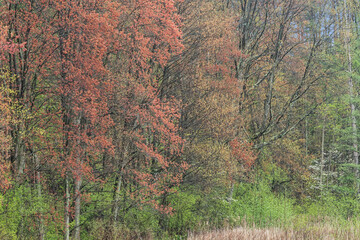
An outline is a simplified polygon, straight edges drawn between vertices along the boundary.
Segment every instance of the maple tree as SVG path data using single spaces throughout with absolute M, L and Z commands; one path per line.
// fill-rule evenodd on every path
M 111 142 L 106 138 L 107 130 L 112 123 L 107 111 L 106 94 L 109 86 L 107 82 L 106 71 L 102 61 L 107 49 L 106 46 L 111 26 L 106 20 L 106 16 L 95 11 L 104 10 L 105 2 L 101 4 L 91 1 L 86 1 L 79 5 L 74 2 L 70 1 L 61 3 L 54 3 L 58 13 L 58 23 L 53 27 L 58 31 L 59 57 L 58 71 L 60 76 L 57 92 L 61 100 L 61 118 L 59 119 L 62 130 L 59 135 L 63 138 L 58 164 L 59 170 L 66 179 L 66 194 L 65 219 L 66 239 L 69 239 L 70 198 L 69 189 L 70 178 L 74 180 L 74 186 L 75 203 L 74 207 L 75 215 L 75 239 L 80 239 L 81 186 L 84 179 L 94 180 L 90 162 L 106 149 L 111 149 Z
M 112 116 L 115 122 L 122 122 L 114 130 L 114 143 L 116 151 L 113 165 L 118 173 L 116 191 L 113 203 L 114 222 L 118 217 L 120 192 L 122 184 L 129 184 L 135 180 L 138 192 L 129 194 L 133 199 L 140 202 L 149 203 L 155 208 L 163 212 L 168 212 L 172 209 L 156 202 L 156 196 L 172 192 L 171 187 L 180 183 L 182 172 L 187 168 L 186 164 L 173 161 L 172 157 L 181 154 L 183 139 L 179 136 L 177 122 L 179 118 L 178 109 L 180 103 L 171 97 L 167 98 L 161 98 L 157 92 L 161 70 L 171 55 L 179 52 L 182 48 L 180 41 L 181 33 L 179 28 L 180 20 L 176 12 L 175 2 L 171 1 L 130 1 L 121 3 L 122 12 L 115 43 L 112 50 L 108 56 L 109 61 L 108 66 L 115 81 L 116 90 L 111 101 Z

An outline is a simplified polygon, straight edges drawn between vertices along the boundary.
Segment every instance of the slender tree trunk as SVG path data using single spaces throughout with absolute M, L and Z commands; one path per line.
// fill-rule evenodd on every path
M 36 153 L 33 151 L 34 156 L 35 160 L 36 170 L 36 176 L 37 192 L 39 201 L 43 202 L 42 201 L 42 197 L 41 184 L 40 165 L 40 161 Z M 39 214 L 39 238 L 40 240 L 44 240 L 45 238 L 44 227 L 43 223 L 42 208 L 42 203 L 40 203 Z
M 350 25 L 348 17 L 347 2 L 348 1 L 344 0 L 344 7 L 345 29 L 345 46 L 347 54 L 348 62 L 348 71 L 349 77 L 348 81 L 350 98 L 351 116 L 352 135 L 353 147 L 353 152 L 354 164 L 356 165 L 355 170 L 355 182 L 356 190 L 358 193 L 359 189 L 358 176 L 358 171 L 357 166 L 359 162 L 358 144 L 357 135 L 357 122 L 355 114 L 356 108 L 353 100 L 354 98 L 354 88 L 352 76 L 352 57 L 351 52 L 350 33 L 351 35 L 350 29 Z
M 332 149 L 330 149 L 329 153 L 329 157 L 328 170 L 328 174 L 326 174 L 326 186 L 328 189 L 329 185 L 329 176 L 331 172 L 332 156 Z
M 64 239 L 66 240 L 70 240 L 70 212 L 69 214 L 70 208 L 70 199 L 69 182 L 69 178 L 70 177 L 66 176 L 65 185 L 66 196 L 64 197 L 66 198 L 65 205 L 64 222 L 65 220 L 65 235 Z
M 322 182 L 323 176 L 324 159 L 324 153 L 325 137 L 325 127 L 326 119 L 326 115 L 324 115 L 322 130 L 321 147 L 321 153 L 320 170 L 320 185 L 319 183 L 320 190 L 322 193 L 323 185 L 323 180 Z
M 16 139 L 15 152 L 15 156 L 17 167 L 17 176 L 18 180 L 23 175 L 25 167 L 25 145 L 22 136 L 24 129 L 23 125 L 21 122 L 18 127 Z
M 272 115 L 272 110 L 271 108 L 273 95 L 273 91 L 275 79 L 275 66 L 273 66 L 273 68 L 271 71 L 270 77 L 268 83 L 268 87 L 266 96 L 266 100 L 264 102 L 264 113 L 262 125 L 262 127 L 264 130 L 267 124 L 267 121 L 271 121 Z
M 77 176 L 75 176 L 75 234 L 74 239 L 76 240 L 80 240 L 80 226 L 81 206 L 81 195 L 82 175 L 82 164 L 83 166 L 82 157 L 84 157 L 80 155 L 77 159 L 77 164 L 79 168 L 80 168 Z M 78 129 L 82 129 L 81 122 L 81 120 L 83 113 L 80 113 L 78 117 L 75 121 L 75 124 L 80 128 Z M 78 145 L 82 145 L 82 144 L 79 139 L 76 144 Z M 87 128 L 86 124 L 84 125 L 85 133 Z
M 116 191 L 114 195 L 113 208 L 113 224 L 115 227 L 118 219 L 119 207 L 120 198 L 120 194 L 122 183 L 123 170 L 128 160 L 128 143 L 125 143 L 126 145 L 124 149 L 122 161 L 122 165 L 121 166 L 117 184 Z
M 231 204 L 233 196 L 234 188 L 234 182 L 232 182 L 231 185 L 231 187 L 228 199 L 229 204 Z
M 80 222 L 81 204 L 81 189 L 82 179 L 80 176 L 75 179 L 75 217 L 75 238 L 73 239 L 80 240 Z
M 308 154 L 308 119 L 306 116 L 305 121 L 305 151 L 306 151 L 305 153 L 307 157 Z
M 119 208 L 120 194 L 122 182 L 122 173 L 121 171 L 119 178 L 118 176 L 117 188 L 116 186 L 116 191 L 114 199 L 114 207 L 113 218 L 113 222 L 114 226 L 116 225 L 118 217 Z

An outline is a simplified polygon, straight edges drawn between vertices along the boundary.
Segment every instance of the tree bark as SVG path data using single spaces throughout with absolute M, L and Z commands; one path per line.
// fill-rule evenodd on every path
M 308 118 L 305 118 L 305 151 L 306 151 L 305 153 L 307 157 L 308 154 Z
M 122 182 L 122 172 L 121 172 L 119 177 L 118 178 L 117 186 L 114 199 L 114 205 L 113 222 L 114 226 L 115 226 L 118 218 L 119 206 L 120 194 Z
M 37 192 L 39 201 L 42 201 L 41 181 L 40 168 L 40 161 L 36 153 L 33 150 L 34 159 L 35 157 L 36 172 L 36 176 Z M 42 210 L 43 212 L 42 205 L 43 204 L 40 204 L 39 213 L 39 238 L 40 240 L 44 240 L 45 239 L 45 235 L 43 221 Z
M 17 167 L 17 180 L 19 180 L 23 174 L 24 173 L 25 165 L 25 144 L 23 140 L 22 136 L 24 129 L 23 125 L 24 124 L 20 123 L 17 129 L 16 138 L 15 152 L 15 156 Z
M 320 181 L 319 185 L 320 189 L 320 192 L 322 192 L 323 186 L 323 180 L 322 182 L 323 176 L 324 159 L 324 154 L 325 136 L 325 127 L 326 119 L 326 115 L 324 114 L 322 130 L 321 147 L 321 153 L 320 170 Z
M 123 170 L 128 160 L 128 143 L 124 143 L 127 145 L 124 148 L 122 163 L 120 170 L 120 174 L 119 175 L 117 184 L 116 191 L 114 195 L 113 208 L 113 225 L 116 226 L 116 223 L 118 219 L 119 205 L 120 198 L 120 194 L 122 183 Z
M 80 234 L 80 226 L 81 206 L 81 195 L 82 175 L 82 166 L 83 164 L 82 159 L 83 155 L 79 155 L 77 159 L 77 164 L 80 169 L 78 170 L 78 174 L 76 175 L 74 180 L 75 184 L 75 233 L 74 238 L 75 240 L 79 240 L 81 239 Z M 82 124 L 84 124 L 81 120 L 82 118 L 83 113 L 80 113 L 78 117 L 75 121 L 75 124 L 81 129 L 83 128 Z M 76 144 L 78 145 L 82 145 L 82 144 L 79 139 Z M 86 132 L 87 127 L 85 123 L 84 127 L 84 128 Z
M 75 219 L 75 238 L 73 239 L 80 240 L 80 222 L 81 204 L 81 188 L 82 180 L 81 176 L 77 176 L 75 180 Z
M 234 186 L 234 182 L 231 183 L 231 188 L 229 194 L 228 201 L 231 206 L 231 204 L 233 198 Z
M 70 197 L 69 184 L 69 180 L 68 176 L 66 176 L 65 185 L 66 196 L 64 197 L 66 198 L 65 203 L 65 211 L 64 215 L 65 227 L 65 235 L 64 239 L 66 240 L 70 240 L 70 212 L 69 214 L 70 208 Z
M 348 61 L 348 71 L 349 77 L 348 82 L 350 98 L 351 116 L 352 137 L 353 151 L 354 164 L 356 165 L 355 170 L 355 178 L 354 180 L 355 184 L 356 192 L 359 192 L 358 173 L 358 168 L 357 168 L 359 161 L 358 145 L 357 134 L 357 122 L 355 114 L 356 108 L 353 100 L 354 98 L 354 88 L 352 76 L 352 58 L 351 51 L 350 34 L 350 29 L 349 16 L 347 6 L 347 0 L 344 0 L 344 5 L 345 27 L 345 45 Z

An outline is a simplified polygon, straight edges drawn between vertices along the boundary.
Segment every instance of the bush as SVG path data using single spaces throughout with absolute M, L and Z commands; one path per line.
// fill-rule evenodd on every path
M 234 200 L 231 206 L 233 224 L 239 225 L 244 219 L 248 223 L 250 223 L 260 227 L 277 225 L 281 224 L 285 224 L 293 218 L 294 214 L 293 200 L 288 198 L 285 196 L 276 196 L 276 194 L 272 192 L 269 186 L 263 182 L 258 183 L 260 184 L 241 184 L 236 187 L 234 194 Z

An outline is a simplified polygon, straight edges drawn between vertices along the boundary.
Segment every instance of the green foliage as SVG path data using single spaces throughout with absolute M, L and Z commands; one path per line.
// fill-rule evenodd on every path
M 209 192 L 206 194 L 192 190 L 184 191 L 179 190 L 179 193 L 169 196 L 170 205 L 173 209 L 173 214 L 166 216 L 160 216 L 165 223 L 165 231 L 171 236 L 182 236 L 190 231 L 198 231 L 211 228 L 219 229 L 227 226 L 231 212 L 231 207 L 225 197 L 221 197 L 217 191 Z
M 52 212 L 50 206 L 54 208 L 60 203 L 53 202 L 48 196 L 44 198 L 38 196 L 36 190 L 31 186 L 24 184 L 20 186 L 14 186 L 4 194 L 0 195 L 0 233 L 1 239 L 34 239 L 38 238 L 39 220 L 40 213 L 43 219 L 43 225 L 45 232 L 46 239 L 62 239 L 62 230 L 61 221 L 57 222 L 52 213 L 59 214 L 55 212 Z
M 241 184 L 237 186 L 234 196 L 234 200 L 231 205 L 232 211 L 232 219 L 235 219 L 237 224 L 244 220 L 248 223 L 254 224 L 258 226 L 272 226 L 280 224 L 285 224 L 293 218 L 295 213 L 293 208 L 294 200 L 287 198 L 285 194 L 282 195 L 271 192 L 269 185 L 264 182 L 260 182 L 256 184 Z
M 17 225 L 19 222 L 18 217 L 11 215 L 9 219 L 8 216 L 7 218 L 8 214 L 6 214 L 4 208 L 5 210 L 4 196 L 2 195 L 0 195 L 0 221 L 0 238 L 3 239 L 16 239 L 16 229 Z M 6 206 L 6 208 L 10 208 L 10 209 L 14 210 L 14 206 Z
M 200 213 L 201 203 L 201 196 L 185 192 L 180 192 L 176 195 L 172 195 L 170 199 L 171 205 L 174 209 L 174 214 L 168 217 L 167 225 L 168 231 L 172 232 L 178 235 L 190 231 L 188 230 L 196 229 L 196 225 L 201 222 L 203 217 Z
M 324 216 L 340 218 L 344 219 L 344 220 L 356 218 L 360 213 L 360 203 L 358 199 L 349 196 L 345 196 L 337 197 L 331 194 L 324 194 L 321 199 L 317 201 L 312 199 L 307 206 L 305 204 L 304 207 L 307 215 L 313 217 Z

